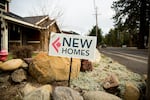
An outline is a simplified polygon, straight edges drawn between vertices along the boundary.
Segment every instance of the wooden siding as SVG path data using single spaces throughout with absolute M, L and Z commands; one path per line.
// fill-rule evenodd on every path
M 48 28 L 50 29 L 45 30 L 41 30 L 41 43 L 42 51 L 48 52 L 49 48 L 50 35 L 52 31 L 53 32 L 59 33 L 60 32 L 55 22 L 51 27 Z

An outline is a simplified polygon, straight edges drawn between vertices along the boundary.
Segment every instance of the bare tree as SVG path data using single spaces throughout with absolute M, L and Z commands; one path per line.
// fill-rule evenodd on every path
M 33 8 L 29 13 L 30 15 L 35 16 L 43 15 L 47 15 L 52 19 L 58 20 L 57 21 L 60 27 L 61 25 L 62 27 L 62 21 L 61 17 L 63 16 L 63 10 L 59 7 L 58 3 L 59 5 L 59 0 L 41 0 L 41 2 L 36 2 L 36 4 L 33 4 Z

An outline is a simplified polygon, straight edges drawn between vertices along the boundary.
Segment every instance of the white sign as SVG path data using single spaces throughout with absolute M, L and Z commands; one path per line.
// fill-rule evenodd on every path
M 56 56 L 60 56 L 73 58 L 88 59 L 93 60 L 95 56 L 96 44 L 96 37 L 92 36 L 88 36 L 74 35 L 63 34 L 55 33 L 51 33 L 49 48 L 49 55 Z

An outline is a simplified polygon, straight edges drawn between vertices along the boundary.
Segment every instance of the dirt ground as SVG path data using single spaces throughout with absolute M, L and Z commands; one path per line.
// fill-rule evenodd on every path
M 40 87 L 41 86 L 45 84 L 41 84 L 39 83 L 30 76 L 28 74 L 28 76 L 27 80 L 24 80 L 24 81 L 20 83 L 16 83 L 11 80 L 11 73 L 13 72 L 4 72 L 0 71 L 0 100 L 22 100 L 21 97 L 22 99 L 22 95 L 21 91 L 24 86 L 28 83 L 29 83 L 34 86 L 36 87 Z M 56 86 L 68 86 L 68 81 L 62 81 L 60 82 L 54 82 L 50 84 L 53 86 L 54 89 Z

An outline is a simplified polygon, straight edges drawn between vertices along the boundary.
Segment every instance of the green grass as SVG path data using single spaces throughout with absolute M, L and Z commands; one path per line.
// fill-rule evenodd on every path
M 13 54 L 11 53 L 9 53 L 7 57 L 7 60 L 9 60 L 13 59 Z M 33 57 L 37 55 L 39 53 L 33 53 L 32 56 Z
M 13 55 L 10 53 L 9 55 L 8 53 L 7 60 L 13 59 Z
M 98 67 L 100 65 L 98 64 L 94 64 L 94 67 Z
M 39 53 L 33 53 L 32 56 L 33 57 L 37 55 Z

